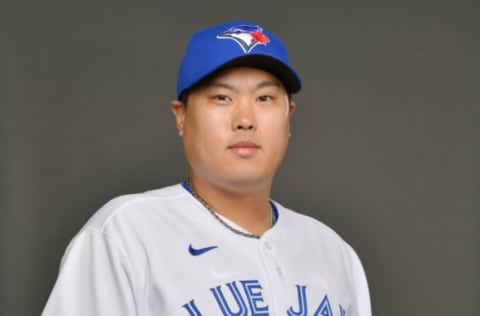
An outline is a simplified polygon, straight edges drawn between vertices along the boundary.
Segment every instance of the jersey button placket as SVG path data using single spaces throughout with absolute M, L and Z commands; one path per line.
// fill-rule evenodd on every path
M 268 240 L 264 240 L 261 245 L 261 251 L 264 263 L 265 273 L 268 279 L 268 282 L 272 299 L 273 299 L 272 304 L 273 303 L 270 307 L 270 315 L 275 315 L 280 311 L 274 310 L 278 306 L 278 302 L 282 302 L 281 293 L 277 293 L 281 288 L 281 283 L 280 278 L 282 278 L 282 271 L 276 259 L 275 252 L 275 246 L 272 242 Z
M 273 246 L 271 242 L 265 240 L 264 247 L 268 253 L 271 253 L 273 249 Z M 282 270 L 277 264 L 276 266 L 276 271 L 279 277 L 282 277 Z
M 272 251 L 273 247 L 271 243 L 272 242 L 266 241 L 265 241 L 263 245 L 265 249 L 269 252 Z
M 276 269 L 276 270 L 279 277 L 282 277 L 282 270 L 278 265 Z
M 275 258 L 274 250 L 274 246 L 273 243 L 267 240 L 263 244 L 264 251 L 266 256 L 266 259 L 271 268 L 272 265 L 275 266 L 275 271 L 277 272 L 278 276 L 281 276 L 281 268 L 278 266 L 277 261 Z M 271 269 L 268 270 L 271 271 Z

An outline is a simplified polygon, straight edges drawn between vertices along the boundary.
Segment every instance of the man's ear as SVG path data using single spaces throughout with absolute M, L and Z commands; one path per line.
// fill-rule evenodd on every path
M 291 117 L 292 116 L 294 112 L 296 107 L 296 103 L 294 101 L 290 100 L 289 109 L 289 117 Z
M 296 107 L 296 103 L 293 101 L 291 99 L 288 108 L 288 115 L 289 121 L 294 112 Z M 289 124 L 288 138 L 292 136 L 290 128 L 290 121 Z
M 171 103 L 171 109 L 175 118 L 176 125 L 178 132 L 179 136 L 183 136 L 184 123 L 185 119 L 186 107 L 184 103 L 178 100 L 173 100 Z

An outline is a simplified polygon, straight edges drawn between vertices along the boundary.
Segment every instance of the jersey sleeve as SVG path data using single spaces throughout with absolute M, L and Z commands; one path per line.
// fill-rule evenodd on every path
M 62 260 L 58 277 L 47 303 L 41 316 L 72 316 L 99 315 L 112 316 L 135 315 L 135 301 L 129 276 L 129 269 L 127 260 L 115 240 L 108 235 L 98 231 L 84 230 L 73 239 L 67 249 Z
M 354 250 L 349 246 L 349 251 L 352 265 L 351 266 L 354 291 L 355 295 L 354 310 L 346 314 L 353 316 L 370 316 L 372 315 L 370 298 L 369 289 L 365 272 L 361 262 L 358 256 Z

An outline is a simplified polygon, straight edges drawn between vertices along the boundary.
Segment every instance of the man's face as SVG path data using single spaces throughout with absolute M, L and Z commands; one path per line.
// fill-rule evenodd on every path
M 188 92 L 188 106 L 173 100 L 172 107 L 179 133 L 183 138 L 184 148 L 192 179 L 199 178 L 213 185 L 252 188 L 258 185 L 271 184 L 273 177 L 285 154 L 290 134 L 289 119 L 295 107 L 294 103 L 289 101 L 288 95 L 284 87 L 276 77 L 269 73 L 258 69 L 242 67 L 230 69 L 222 72 L 204 84 Z

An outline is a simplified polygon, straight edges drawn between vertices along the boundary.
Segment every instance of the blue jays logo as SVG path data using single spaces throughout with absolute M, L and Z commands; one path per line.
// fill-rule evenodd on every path
M 262 28 L 258 26 L 241 25 L 232 27 L 226 31 L 219 34 L 217 36 L 218 39 L 231 39 L 238 43 L 245 53 L 250 52 L 256 45 L 261 44 L 265 45 L 271 40 L 263 32 Z
M 242 280 L 238 281 L 233 281 L 225 284 L 210 288 L 210 290 L 223 316 L 245 316 L 249 315 L 256 316 L 270 316 L 270 310 L 263 297 L 262 286 L 258 280 Z M 338 305 L 338 309 L 331 302 L 327 294 L 324 295 L 319 305 L 313 311 L 308 309 L 309 305 L 307 299 L 307 285 L 296 285 L 298 302 L 296 302 L 285 311 L 285 316 L 347 316 L 347 310 L 342 307 L 342 305 Z M 189 316 L 202 316 L 207 314 L 202 313 L 194 298 L 181 306 L 187 311 Z M 233 300 L 228 300 L 227 297 L 233 297 Z

